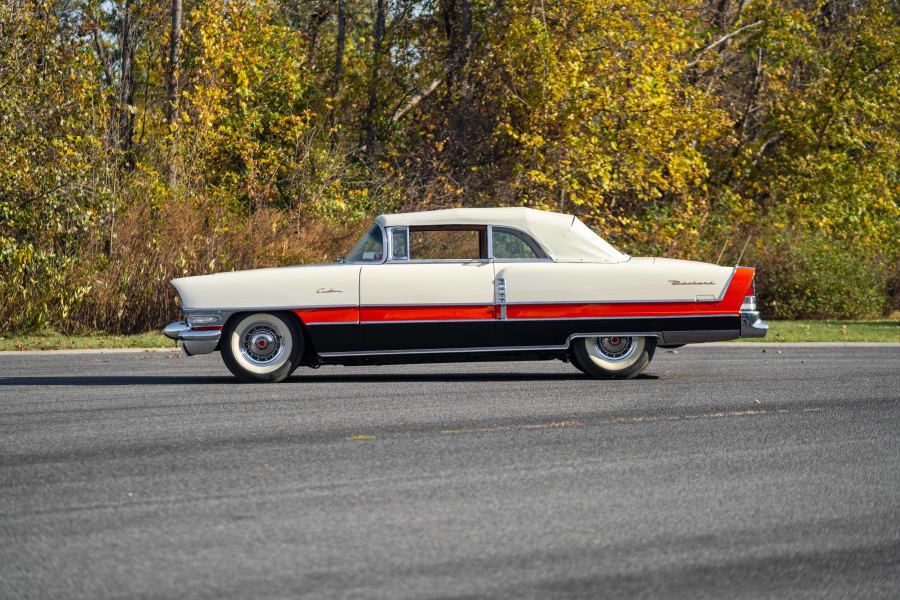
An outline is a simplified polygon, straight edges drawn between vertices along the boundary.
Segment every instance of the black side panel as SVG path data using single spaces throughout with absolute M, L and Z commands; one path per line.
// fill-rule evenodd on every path
M 543 320 L 486 320 L 458 322 L 386 323 L 306 325 L 317 353 L 373 351 L 431 350 L 485 348 L 558 347 L 564 346 L 570 336 L 575 334 L 662 333 L 665 337 L 668 331 L 680 339 L 696 331 L 696 338 L 688 341 L 709 341 L 715 339 L 731 339 L 739 336 L 740 316 L 693 316 L 672 318 L 646 317 L 603 319 Z
M 306 329 L 317 353 L 360 351 L 360 326 L 354 322 L 350 324 L 307 324 Z
M 491 319 L 458 322 L 384 323 L 365 323 L 360 326 L 363 349 L 368 351 L 387 350 L 409 350 L 488 347 L 496 346 L 495 334 L 497 321 Z
M 736 316 L 718 317 L 713 316 L 661 318 L 647 317 L 604 319 L 542 320 L 498 320 L 497 346 L 560 346 L 565 344 L 569 336 L 576 334 L 605 333 L 651 333 L 671 331 L 733 331 L 740 328 L 740 318 Z

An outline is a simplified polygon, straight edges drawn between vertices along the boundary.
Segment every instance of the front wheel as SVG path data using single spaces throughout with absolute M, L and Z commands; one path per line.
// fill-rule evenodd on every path
M 290 317 L 275 313 L 252 313 L 238 315 L 227 324 L 222 333 L 220 348 L 224 363 L 235 376 L 247 382 L 280 382 L 287 378 L 297 366 L 303 354 L 303 338 L 296 324 Z
M 644 370 L 652 359 L 657 343 L 656 337 L 630 336 L 611 336 L 607 337 L 599 337 L 577 338 L 572 341 L 571 360 L 576 367 L 589 376 L 598 379 L 626 379 L 633 378 Z

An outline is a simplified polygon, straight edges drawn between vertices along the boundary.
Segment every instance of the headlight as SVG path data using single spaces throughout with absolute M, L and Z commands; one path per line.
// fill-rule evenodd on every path
M 216 314 L 190 314 L 186 316 L 186 323 L 192 328 L 203 326 L 217 325 L 221 323 L 222 319 L 220 315 Z

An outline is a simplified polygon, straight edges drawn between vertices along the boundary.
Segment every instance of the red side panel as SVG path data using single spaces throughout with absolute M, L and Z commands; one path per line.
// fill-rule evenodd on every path
M 292 311 L 298 315 L 303 323 L 356 323 L 359 319 L 359 309 L 356 307 L 328 307 L 324 308 L 312 308 L 296 309 Z
M 416 306 L 376 307 L 362 307 L 360 314 L 360 320 L 364 322 L 381 321 L 421 321 L 456 320 L 486 320 L 494 319 L 495 309 L 493 304 L 477 306 Z
M 745 267 L 738 267 L 734 275 L 722 301 L 714 303 L 718 311 L 725 313 L 730 312 L 739 313 L 744 298 L 751 286 L 755 272 L 755 268 Z

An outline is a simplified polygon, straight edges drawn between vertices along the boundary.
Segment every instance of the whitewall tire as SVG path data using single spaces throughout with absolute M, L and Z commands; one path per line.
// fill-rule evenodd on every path
M 303 338 L 292 316 L 276 313 L 243 313 L 234 316 L 224 328 L 220 342 L 220 350 L 225 364 L 234 375 L 247 382 L 281 382 L 297 367 L 303 354 Z
M 598 379 L 626 379 L 634 377 L 643 371 L 652 359 L 656 345 L 656 338 L 639 336 L 609 336 L 607 337 L 597 337 L 577 338 L 572 341 L 570 357 L 574 365 L 585 374 Z

